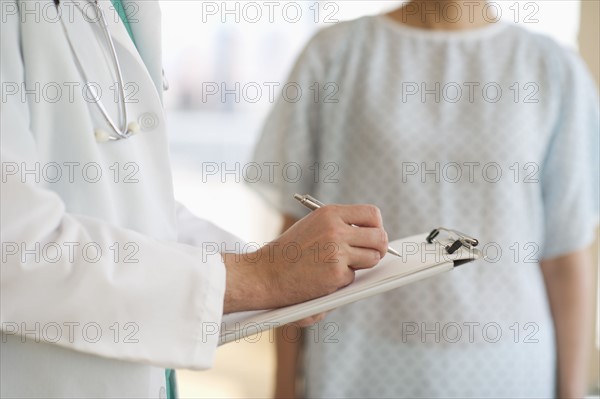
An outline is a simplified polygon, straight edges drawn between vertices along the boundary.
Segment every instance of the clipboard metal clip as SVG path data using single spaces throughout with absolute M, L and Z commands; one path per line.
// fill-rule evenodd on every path
M 455 230 L 438 227 L 429 234 L 426 239 L 427 243 L 436 243 L 444 247 L 449 254 L 454 254 L 459 248 L 464 247 L 471 251 L 480 243 L 477 239 Z M 448 236 L 444 241 L 440 240 L 440 233 L 444 233 Z

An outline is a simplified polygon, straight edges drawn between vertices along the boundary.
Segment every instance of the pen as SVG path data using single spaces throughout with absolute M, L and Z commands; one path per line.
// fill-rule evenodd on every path
M 326 205 L 309 195 L 294 194 L 294 198 L 300 202 L 303 205 L 312 211 Z M 397 256 L 402 258 L 401 254 L 392 248 L 388 246 L 387 252 Z

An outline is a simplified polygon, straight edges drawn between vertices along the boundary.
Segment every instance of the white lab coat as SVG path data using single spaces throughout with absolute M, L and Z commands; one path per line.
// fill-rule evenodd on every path
M 82 93 L 84 80 L 78 70 L 52 0 L 2 1 L 1 74 L 2 85 L 1 128 L 2 185 L 1 202 L 2 263 L 1 268 L 1 397 L 155 397 L 164 396 L 164 367 L 202 369 L 210 367 L 218 340 L 213 327 L 220 323 L 226 276 L 220 255 L 203 250 L 202 243 L 234 240 L 230 235 L 195 217 L 174 202 L 162 103 L 160 11 L 157 1 L 135 1 L 135 17 L 131 24 L 137 44 L 137 50 L 122 23 L 116 17 L 109 1 L 102 1 L 126 83 L 133 83 L 138 91 L 128 90 L 129 121 L 140 121 L 143 131 L 130 139 L 98 144 L 93 134 L 95 127 L 109 128 L 94 104 L 86 102 Z M 101 99 L 115 120 L 119 109 L 108 86 L 116 80 L 100 27 L 86 22 L 77 7 L 62 13 L 74 45 L 90 81 L 100 84 L 103 90 Z M 56 96 L 56 85 L 63 88 L 62 96 Z M 34 90 L 22 96 L 23 89 Z M 71 96 L 68 87 L 75 87 Z

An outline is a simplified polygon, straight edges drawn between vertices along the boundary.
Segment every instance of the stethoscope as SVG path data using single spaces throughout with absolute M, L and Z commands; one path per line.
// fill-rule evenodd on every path
M 140 131 L 140 126 L 136 121 L 128 122 L 128 118 L 121 66 L 118 58 L 113 40 L 110 34 L 107 21 L 98 0 L 93 0 L 95 5 L 104 36 L 108 44 L 110 50 L 111 60 L 116 74 L 118 89 L 119 121 L 115 122 L 104 105 L 100 100 L 98 95 L 94 92 L 95 102 L 103 117 L 112 130 L 111 134 L 104 129 L 96 128 L 94 131 L 94 136 L 98 142 L 116 141 L 130 138 Z M 65 35 L 78 69 L 86 82 L 90 82 L 86 74 L 80 59 L 77 54 L 59 10 L 58 11 L 59 0 L 54 0 Z M 163 89 L 167 90 L 168 86 L 163 69 Z M 84 11 L 76 1 L 75 4 L 85 18 Z M 93 91 L 93 85 L 87 86 Z

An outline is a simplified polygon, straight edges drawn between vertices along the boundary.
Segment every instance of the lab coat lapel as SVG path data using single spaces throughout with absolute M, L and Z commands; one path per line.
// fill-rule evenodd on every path
M 161 12 L 158 0 L 122 0 L 123 5 L 131 17 L 130 24 L 140 56 L 145 64 L 161 98 L 163 89 L 162 82 L 162 67 L 161 24 Z M 126 29 L 123 29 L 127 35 Z
M 115 43 L 119 45 L 134 56 L 139 62 L 144 64 L 157 90 L 158 95 L 162 98 L 161 34 L 160 25 L 161 16 L 158 1 L 154 0 L 121 0 L 128 18 L 135 42 L 134 44 L 123 22 L 114 8 L 110 0 L 100 0 L 100 5 L 104 11 L 110 33 Z
M 99 4 L 103 11 L 106 19 L 111 36 L 115 44 L 119 44 L 128 51 L 138 56 L 137 50 L 117 12 L 113 6 L 111 0 L 100 0 Z M 126 13 L 132 12 L 126 9 Z M 92 0 L 87 1 L 93 2 Z

